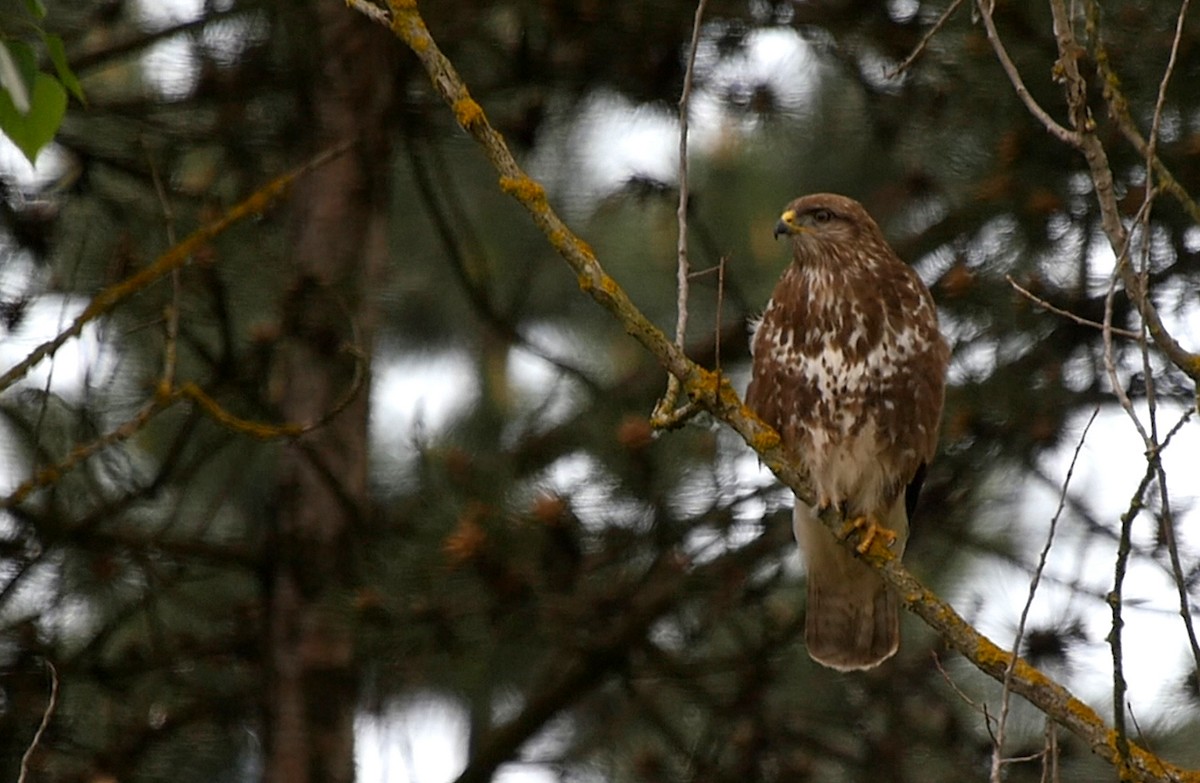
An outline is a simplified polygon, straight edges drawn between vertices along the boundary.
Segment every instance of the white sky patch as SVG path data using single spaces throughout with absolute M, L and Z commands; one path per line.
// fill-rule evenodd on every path
M 262 14 L 220 20 L 207 25 L 194 36 L 180 34 L 151 45 L 140 61 L 143 77 L 154 92 L 167 100 L 184 98 L 196 88 L 200 68 L 194 52 L 198 42 L 219 65 L 233 65 L 248 45 L 263 38 L 269 30 Z M 197 20 L 206 13 L 204 0 L 139 0 L 135 5 L 135 15 L 140 26 L 149 31 L 158 31 Z M 216 3 L 216 11 L 226 10 L 227 3 Z
M 641 504 L 631 499 L 619 497 L 616 493 L 618 483 L 599 460 L 588 454 L 578 452 L 560 457 L 548 467 L 541 483 L 549 491 L 571 499 L 572 508 L 586 529 L 596 531 L 616 525 L 636 525 L 649 522 L 651 512 Z
M 643 178 L 666 183 L 675 182 L 677 172 L 678 126 L 675 116 L 662 105 L 650 104 L 638 106 L 619 94 L 611 91 L 597 91 L 579 107 L 576 129 L 567 145 L 579 151 L 579 160 L 565 163 L 567 169 L 577 169 L 571 189 L 588 199 L 617 190 L 631 178 Z
M 466 710 L 454 701 L 436 696 L 425 696 L 385 711 L 380 715 L 360 715 L 355 722 L 355 751 L 358 782 L 363 783 L 450 783 L 462 772 L 466 764 L 469 723 Z
M 393 453 L 406 452 L 421 435 L 434 433 L 475 400 L 479 392 L 473 358 L 465 350 L 437 354 L 376 361 L 373 368 L 371 426 L 372 437 L 379 445 Z
M 547 323 L 534 324 L 525 330 L 525 337 L 534 348 L 515 347 L 509 352 L 507 381 L 519 397 L 522 410 L 537 417 L 536 428 L 540 431 L 555 426 L 576 410 L 580 383 L 554 362 L 559 361 L 601 380 L 612 367 L 606 367 L 586 339 L 560 327 Z
M 52 393 L 73 401 L 79 400 L 86 384 L 92 380 L 106 378 L 111 368 L 105 346 L 98 337 L 94 323 L 84 328 L 81 337 L 66 342 L 53 357 L 48 357 L 33 367 L 29 374 L 14 386 L 21 388 L 49 389 Z M 67 327 L 86 305 L 85 301 L 52 294 L 37 297 L 29 303 L 24 317 L 16 329 L 6 332 L 0 343 L 0 367 L 9 368 L 21 361 L 35 348 Z
M 609 90 L 597 90 L 573 109 L 568 126 L 557 128 L 557 143 L 548 143 L 529 164 L 533 173 L 559 191 L 556 195 L 567 211 L 584 215 L 600 199 L 620 189 L 632 179 L 642 179 L 674 186 L 678 172 L 679 128 L 675 107 L 660 103 L 635 104 L 620 94 Z M 743 141 L 758 125 L 759 115 L 747 108 L 755 91 L 770 93 L 776 110 L 786 114 L 800 114 L 810 103 L 815 92 L 813 74 L 817 61 L 808 44 L 791 28 L 780 27 L 755 30 L 747 34 L 744 54 L 719 60 L 716 51 L 716 34 L 703 38 L 697 54 L 696 85 L 690 100 L 689 131 L 689 154 L 711 154 Z
M 140 62 L 144 78 L 156 93 L 168 99 L 176 99 L 184 97 L 194 89 L 198 74 L 198 66 L 188 38 L 179 36 L 156 43 L 150 47 Z M 157 0 L 138 0 L 134 7 L 134 14 L 140 26 L 151 31 L 157 31 L 198 19 L 204 12 L 204 0 L 172 0 L 168 3 Z
M 15 182 L 20 189 L 35 193 L 43 190 L 61 179 L 68 166 L 68 157 L 58 145 L 52 142 L 40 150 L 36 159 L 36 165 L 30 163 L 23 153 L 4 135 L 0 133 L 0 168 L 5 178 Z M 19 210 L 24 204 L 14 204 Z
M 357 780 L 361 783 L 450 783 L 466 768 L 469 733 L 469 719 L 466 709 L 454 700 L 433 694 L 428 694 L 406 701 L 378 714 L 360 714 L 355 723 L 355 748 Z M 561 719 L 552 722 L 524 745 L 522 755 L 533 761 L 508 763 L 500 767 L 494 779 L 499 783 L 552 783 L 561 779 L 556 771 L 535 761 L 539 758 L 553 758 L 570 736 L 569 722 Z M 498 700 L 496 721 L 501 722 L 520 711 L 520 699 L 502 698 Z
M 690 100 L 689 142 L 704 152 L 711 152 L 727 142 L 731 131 L 749 131 L 756 127 L 758 118 L 753 112 L 733 114 L 729 105 L 746 106 L 756 91 L 769 93 L 778 112 L 794 116 L 805 112 L 815 95 L 816 81 L 813 77 L 818 61 L 807 42 L 791 27 L 758 28 L 746 35 L 744 52 L 739 56 L 718 60 L 714 51 L 716 42 L 710 38 L 702 42 L 697 54 L 696 76 L 698 85 Z M 677 129 L 672 143 L 677 146 Z

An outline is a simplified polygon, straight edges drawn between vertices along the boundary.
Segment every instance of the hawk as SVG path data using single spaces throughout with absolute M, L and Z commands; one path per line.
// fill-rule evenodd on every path
M 833 505 L 867 536 L 882 536 L 897 556 L 903 555 L 911 515 L 927 464 L 935 453 L 950 351 L 940 332 L 932 295 L 911 267 L 902 262 L 886 242 L 878 226 L 859 202 L 843 196 L 823 193 L 802 197 L 789 204 L 775 227 L 775 236 L 791 236 L 793 255 L 751 337 L 752 373 L 746 404 L 779 432 L 784 448 L 808 476 L 816 492 L 816 507 L 797 502 L 793 514 L 794 533 L 806 560 L 808 592 L 805 637 L 811 658 L 838 671 L 873 668 L 896 652 L 899 642 L 898 600 L 877 573 L 855 557 L 818 521 L 819 510 Z

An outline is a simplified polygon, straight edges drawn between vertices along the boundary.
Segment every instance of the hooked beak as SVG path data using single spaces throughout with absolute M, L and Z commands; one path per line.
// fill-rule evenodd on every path
M 794 210 L 787 210 L 781 216 L 774 228 L 773 235 L 776 239 L 783 235 L 793 235 L 801 232 L 805 229 L 796 222 L 796 214 Z

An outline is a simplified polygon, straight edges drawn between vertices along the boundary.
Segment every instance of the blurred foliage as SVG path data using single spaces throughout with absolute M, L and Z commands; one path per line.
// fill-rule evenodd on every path
M 65 46 L 61 37 L 42 28 L 41 23 L 47 12 L 41 0 L 26 0 L 23 10 L 7 9 L 0 10 L 0 23 L 6 32 L 0 38 L 0 131 L 19 148 L 31 164 L 35 163 L 39 152 L 52 140 L 62 121 L 67 107 L 68 93 L 81 102 L 86 101 L 81 85 L 68 64 Z M 50 63 L 44 69 L 39 67 L 39 54 Z M 37 50 L 29 40 L 36 41 Z
M 745 480 L 752 460 L 730 434 L 696 426 L 658 437 L 645 420 L 665 382 L 661 372 L 586 299 L 430 90 L 414 61 L 396 47 L 397 109 L 388 126 L 395 157 L 373 162 L 391 176 L 392 265 L 377 293 L 371 508 L 360 528 L 329 551 L 353 579 L 318 596 L 354 634 L 359 703 L 370 713 L 431 693 L 461 704 L 470 718 L 473 780 L 522 758 L 565 780 L 960 780 L 985 778 L 991 747 L 983 719 L 956 688 L 992 705 L 1000 698 L 911 621 L 899 657 L 872 673 L 841 676 L 812 665 L 802 650 L 803 574 L 796 574 L 786 496 Z M 1078 416 L 1110 400 L 1099 331 L 1046 312 L 1012 290 L 1008 275 L 1054 306 L 1100 321 L 1110 268 L 1083 160 L 1042 132 L 1014 95 L 969 7 L 960 8 L 907 71 L 887 79 L 946 8 L 945 2 L 715 2 L 710 3 L 697 70 L 690 226 L 695 269 L 726 265 L 721 307 L 712 271 L 694 279 L 689 353 L 742 379 L 748 362 L 745 323 L 767 299 L 786 256 L 769 238 L 779 208 L 798 193 L 833 189 L 861 199 L 934 290 L 955 355 L 940 458 L 931 468 L 907 559 L 935 589 L 966 597 L 968 617 L 996 595 L 977 579 L 981 558 L 1031 569 L 1017 498 L 1043 471 L 1043 458 L 1078 438 Z M 251 442 L 193 411 L 174 409 L 22 503 L 0 521 L 0 775 L 13 780 L 46 705 L 48 659 L 62 676 L 61 702 L 32 762 L 37 780 L 201 781 L 257 777 L 266 698 L 265 564 L 278 555 L 264 521 L 278 502 L 277 445 Z M 48 165 L 50 183 L 3 179 L 6 267 L 29 269 L 26 282 L 3 280 L 3 321 L 16 335 L 59 295 L 86 297 L 142 267 L 181 236 L 311 153 L 312 1 L 207 1 L 198 17 L 175 22 L 152 2 L 82 0 L 51 5 L 44 27 L 61 36 L 89 103 L 68 111 Z M 423 2 L 427 23 L 488 113 L 620 283 L 658 324 L 674 323 L 675 201 L 672 168 L 621 164 L 634 124 L 669 119 L 681 87 L 693 2 L 511 1 L 488 3 Z M 179 369 L 239 415 L 270 419 L 275 412 L 267 379 L 287 295 L 287 221 L 271 212 L 224 235 L 179 276 Z M 98 328 L 99 352 L 82 392 L 26 386 L 0 396 L 8 472 L 18 479 L 121 424 L 150 396 L 161 369 L 169 280 L 128 301 Z M 1103 44 L 1135 120 L 1148 129 L 1177 11 L 1171 4 L 1125 0 L 1102 8 Z M 1168 98 L 1159 153 L 1185 187 L 1200 192 L 1200 27 L 1188 23 Z M 1149 270 L 1160 307 L 1194 317 L 1200 289 L 1200 241 L 1183 211 L 1164 197 L 1156 204 Z M 1048 9 L 1037 0 L 998 3 L 996 21 L 1035 98 L 1062 118 Z M 1197 766 L 1195 674 L 1180 670 L 1178 715 L 1140 730 L 1159 754 Z M 1174 368 L 1120 344 L 1121 381 L 1139 398 L 1149 371 L 1160 405 L 1191 404 L 1193 389 Z M 1141 204 L 1145 166 L 1108 118 L 1099 89 L 1091 98 L 1129 215 Z M 1069 616 L 1028 636 L 1026 654 L 1052 669 L 1081 647 L 1102 645 Z M 1062 736 L 1062 780 L 1092 780 L 1106 774 L 1085 748 Z M 455 393 L 413 413 L 391 405 L 420 382 Z M 764 68 L 763 34 L 795 31 L 794 56 Z M 1041 749 L 1041 723 L 1026 714 L 1007 753 L 1015 757 Z M 1070 510 L 1110 542 L 1117 514 L 1095 522 L 1082 502 Z M 1036 762 L 1012 766 L 1008 780 L 1039 780 Z M 1126 300 L 1116 298 L 1114 324 L 1137 327 Z M 1165 563 L 1162 548 L 1146 547 L 1136 557 Z M 553 741 L 524 745 L 550 725 Z

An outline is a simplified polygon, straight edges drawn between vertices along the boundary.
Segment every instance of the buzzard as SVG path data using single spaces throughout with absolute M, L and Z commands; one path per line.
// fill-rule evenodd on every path
M 863 529 L 863 552 L 873 536 L 882 537 L 899 557 L 908 537 L 909 521 L 927 464 L 935 453 L 950 349 L 940 334 L 933 298 L 916 273 L 897 257 L 866 210 L 850 197 L 824 193 L 805 196 L 789 204 L 776 226 L 774 234 L 791 236 L 793 253 L 751 338 L 753 365 L 746 403 L 779 432 L 784 448 L 809 477 L 816 493 L 817 507 L 797 502 L 793 514 L 794 533 L 806 560 L 808 592 L 805 639 L 811 658 L 838 671 L 873 668 L 894 654 L 899 644 L 898 600 L 879 576 L 837 541 L 816 517 L 821 508 L 837 506 L 852 527 Z

